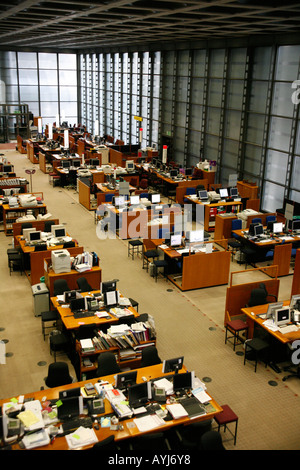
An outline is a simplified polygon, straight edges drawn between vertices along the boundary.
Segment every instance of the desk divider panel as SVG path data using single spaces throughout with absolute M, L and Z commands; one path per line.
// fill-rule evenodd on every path
M 36 228 L 37 231 L 42 231 L 44 230 L 45 222 L 48 221 L 54 221 L 55 225 L 59 224 L 59 219 L 54 219 L 50 218 L 52 219 L 34 220 L 27 221 L 31 223 L 33 228 Z M 18 244 L 18 240 L 15 238 L 20 235 L 21 235 L 22 229 L 22 225 L 25 221 L 21 222 L 17 222 L 13 223 L 13 234 L 15 246 Z

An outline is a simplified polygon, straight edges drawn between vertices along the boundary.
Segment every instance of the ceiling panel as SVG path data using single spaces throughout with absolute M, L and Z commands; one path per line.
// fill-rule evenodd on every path
M 0 23 L 0 47 L 7 49 L 43 49 L 48 48 L 80 50 L 113 47 L 123 47 L 161 43 L 174 43 L 180 41 L 191 41 L 230 38 L 242 38 L 251 36 L 295 34 L 300 32 L 300 3 L 294 1 L 262 0 L 247 0 L 167 1 L 121 0 L 107 1 L 59 0 L 40 1 L 28 0 L 8 0 L 1 2 Z

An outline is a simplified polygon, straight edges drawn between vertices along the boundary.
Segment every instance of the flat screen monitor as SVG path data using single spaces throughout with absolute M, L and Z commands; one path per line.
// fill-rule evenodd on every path
M 254 236 L 259 236 L 263 234 L 264 233 L 264 229 L 262 224 L 257 224 L 256 226 L 255 224 L 254 231 Z
M 163 365 L 162 370 L 163 373 L 174 372 L 178 373 L 177 372 L 182 369 L 183 365 L 184 357 L 182 356 L 180 357 L 174 358 L 166 360 L 163 361 Z
M 136 384 L 137 373 L 136 369 L 135 371 L 131 371 L 122 373 L 116 375 L 115 383 L 115 387 L 118 389 L 122 390 L 127 389 L 132 386 Z
M 300 219 L 298 220 L 293 220 L 292 225 L 292 230 L 295 231 L 299 231 L 300 229 Z
M 91 159 L 90 160 L 90 166 L 92 166 L 96 167 L 100 165 L 100 160 L 98 159 L 93 158 Z
M 27 228 L 23 229 L 22 234 L 24 238 L 24 239 L 28 241 L 29 239 L 29 234 L 32 232 L 36 231 L 36 228 L 32 228 L 34 227 L 30 228 Z
M 159 193 L 157 194 L 152 194 L 151 197 L 151 203 L 154 204 L 159 204 L 160 202 L 160 195 Z
M 132 407 L 137 407 L 148 402 L 151 397 L 151 383 L 149 382 L 143 382 L 143 383 L 132 385 L 128 390 L 128 396 L 129 406 Z
M 119 293 L 115 290 L 106 292 L 103 294 L 103 298 L 105 306 L 113 306 L 118 304 L 118 298 L 119 300 L 118 294 Z
M 38 241 L 41 240 L 41 231 L 33 231 L 29 233 L 29 240 L 30 242 L 34 241 Z
M 275 233 L 282 233 L 283 231 L 283 223 L 281 222 L 273 222 L 272 232 Z
M 231 188 L 230 189 L 230 197 L 238 197 L 238 189 L 235 187 Z
M 83 397 L 81 396 L 77 396 L 73 397 L 68 397 L 61 400 L 60 406 L 57 407 L 57 415 L 59 420 L 62 421 L 73 418 L 80 415 L 81 414 L 83 414 Z
M 80 160 L 73 160 L 72 165 L 72 166 L 77 168 L 81 166 L 81 164 Z
M 202 190 L 198 191 L 198 196 L 200 200 L 207 200 L 208 198 L 208 194 L 206 190 Z
M 249 235 L 254 236 L 255 234 L 255 226 L 260 224 L 256 223 L 250 223 L 248 233 Z
M 139 195 L 132 195 L 134 196 L 130 196 L 130 204 L 133 205 L 138 205 L 140 203 L 140 199 Z
M 114 204 L 115 202 L 115 206 L 122 206 L 124 205 L 126 200 L 125 197 L 126 196 L 117 196 L 119 197 L 115 197 Z
M 70 168 L 71 164 L 71 161 L 69 160 L 63 160 L 61 162 L 62 164 L 62 168 Z
M 65 303 L 69 303 L 73 300 L 74 300 L 80 296 L 82 295 L 80 294 L 79 296 L 79 291 L 75 290 L 71 290 L 69 291 L 65 291 L 64 294 L 64 301 Z
M 173 169 L 171 170 L 170 171 L 170 177 L 173 178 L 177 177 L 178 173 L 178 170 Z
M 73 397 L 77 397 L 81 395 L 81 391 L 80 387 L 76 387 L 74 388 L 60 391 L 59 393 L 59 397 L 60 399 L 65 398 Z
M 185 171 L 185 176 L 192 176 L 193 170 L 192 168 L 187 168 Z
M 12 165 L 3 165 L 3 170 L 1 170 L 5 173 L 9 173 L 13 172 L 13 170 Z
M 85 298 L 83 297 L 79 298 L 76 298 L 71 300 L 70 303 L 70 308 L 72 312 L 76 311 L 85 310 Z
M 177 233 L 175 234 L 171 234 L 170 239 L 170 246 L 173 247 L 181 246 L 182 238 L 181 233 Z
M 283 306 L 283 302 L 273 302 L 275 303 L 271 303 L 268 305 L 268 309 L 267 312 L 266 317 L 269 318 L 273 317 L 275 310 L 281 308 Z
M 174 375 L 173 378 L 173 390 L 175 393 L 179 391 L 192 389 L 193 385 L 193 375 L 195 375 L 191 372 L 188 372 L 184 373 L 179 373 Z
M 220 197 L 223 198 L 227 198 L 228 196 L 228 192 L 227 188 L 220 188 L 219 191 Z
M 117 286 L 117 285 L 116 281 L 106 281 L 101 283 L 101 293 L 104 294 L 107 292 L 115 291 Z
M 187 237 L 188 241 L 192 243 L 196 242 L 200 242 L 204 241 L 204 230 L 194 230 L 189 232 Z
M 282 326 L 287 324 L 290 323 L 291 319 L 291 315 L 290 308 L 288 307 L 281 307 L 283 308 L 276 309 L 274 313 L 274 323 L 278 326 Z

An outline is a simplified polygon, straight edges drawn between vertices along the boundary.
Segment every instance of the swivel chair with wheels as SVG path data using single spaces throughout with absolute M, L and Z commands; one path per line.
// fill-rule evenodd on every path
M 76 282 L 77 282 L 78 288 L 79 288 L 81 292 L 89 292 L 93 290 L 93 289 L 90 285 L 85 277 L 82 277 L 78 278 Z
M 48 375 L 45 379 L 45 383 L 47 387 L 51 388 L 69 384 L 73 382 L 73 379 L 69 373 L 69 368 L 67 363 L 65 362 L 55 362 L 50 364 L 49 363 L 48 371 Z
M 96 373 L 96 377 L 100 377 L 113 374 L 116 373 L 120 373 L 121 371 L 120 367 L 119 366 L 116 361 L 115 355 L 111 352 L 105 352 L 98 355 L 98 367 Z
M 273 297 L 275 303 L 277 301 L 277 297 L 275 295 L 271 294 L 268 293 L 265 284 L 261 283 L 260 283 L 258 288 L 254 288 L 251 292 L 249 301 L 246 307 L 251 307 L 259 305 L 263 305 L 269 303 L 268 297 Z
M 154 346 L 148 346 L 148 347 L 142 349 L 142 355 L 141 360 L 140 367 L 146 367 L 162 363 L 162 362 L 158 354 L 157 348 Z
M 64 292 L 69 291 L 71 290 L 66 280 L 64 279 L 56 279 L 58 280 L 54 280 L 53 287 L 54 285 L 54 289 L 53 294 L 55 297 L 59 295 L 63 295 Z

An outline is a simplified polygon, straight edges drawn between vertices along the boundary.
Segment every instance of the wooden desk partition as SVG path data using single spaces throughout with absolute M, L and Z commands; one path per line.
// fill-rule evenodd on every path
M 59 224 L 59 219 L 46 219 L 41 220 L 35 220 L 29 221 L 34 229 L 35 227 L 37 231 L 44 231 L 45 223 L 47 221 L 53 221 L 56 225 Z M 13 234 L 15 247 L 19 244 L 19 240 L 20 239 L 16 238 L 22 234 L 22 224 L 25 222 L 17 222 L 13 223 Z
M 69 272 L 56 274 L 52 269 L 44 271 L 45 280 L 45 284 L 48 286 L 50 298 L 54 296 L 54 281 L 58 279 L 65 279 L 67 282 L 70 289 L 74 290 L 78 289 L 77 282 L 76 282 L 79 277 L 86 277 L 88 283 L 89 283 L 93 290 L 99 290 L 101 279 L 101 268 L 98 266 L 94 266 L 91 270 L 81 273 L 73 269 Z M 44 261 L 49 264 L 50 259 Z
M 184 197 L 186 193 L 186 188 L 189 187 L 195 188 L 199 185 L 203 185 L 207 191 L 208 189 L 208 180 L 206 179 L 192 180 L 188 180 L 180 182 L 176 188 L 176 203 L 180 204 L 184 204 Z
M 297 249 L 296 254 L 294 270 L 293 279 L 292 283 L 291 296 L 293 295 L 300 294 L 300 249 Z
M 227 289 L 225 308 L 224 324 L 225 326 L 231 317 L 242 316 L 241 309 L 245 307 L 248 302 L 250 298 L 251 293 L 253 289 L 258 287 L 262 283 L 265 285 L 268 293 L 274 295 L 278 298 L 279 286 L 279 281 L 276 277 L 275 279 L 269 279 L 234 285 L 232 285 L 232 281 Z M 250 271 L 256 271 L 255 270 L 247 270 Z M 261 271 L 258 268 L 257 271 Z M 231 273 L 236 275 L 237 273 Z

